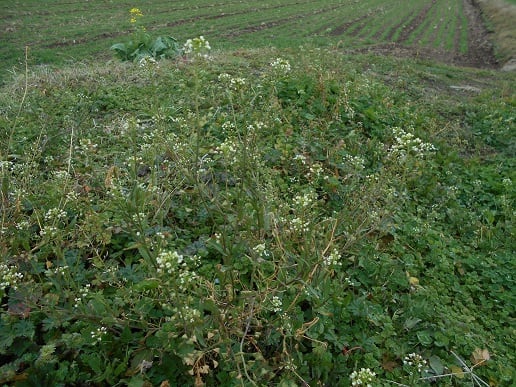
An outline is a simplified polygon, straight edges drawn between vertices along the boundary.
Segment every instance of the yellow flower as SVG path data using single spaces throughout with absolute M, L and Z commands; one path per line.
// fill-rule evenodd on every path
M 130 10 L 130 14 L 134 16 L 143 16 L 143 14 L 139 8 L 131 8 Z
M 143 14 L 139 8 L 131 8 L 129 12 L 130 12 L 131 15 L 130 22 L 131 23 L 133 24 L 137 22 L 137 17 L 142 17 L 143 15 Z

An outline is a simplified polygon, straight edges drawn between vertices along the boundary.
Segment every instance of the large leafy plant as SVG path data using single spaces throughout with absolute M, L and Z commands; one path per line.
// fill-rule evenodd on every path
M 182 48 L 175 38 L 168 36 L 159 36 L 154 38 L 147 32 L 145 27 L 137 22 L 144 15 L 137 7 L 130 10 L 131 17 L 130 22 L 135 26 L 135 30 L 132 35 L 132 39 L 124 43 L 117 43 L 111 46 L 111 48 L 121 60 L 128 61 L 134 61 L 138 62 L 145 58 L 152 58 L 156 60 L 176 57 L 182 53 Z

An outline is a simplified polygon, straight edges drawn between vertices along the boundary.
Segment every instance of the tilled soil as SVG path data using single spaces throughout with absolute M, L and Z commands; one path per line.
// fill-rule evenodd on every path
M 420 24 L 424 23 L 428 13 L 435 2 L 431 2 L 408 24 L 404 27 L 398 38 L 395 42 L 382 43 L 350 51 L 355 52 L 363 52 L 402 57 L 409 57 L 434 60 L 449 64 L 478 68 L 499 68 L 499 64 L 495 56 L 490 34 L 487 30 L 483 23 L 481 10 L 475 0 L 463 0 L 463 5 L 464 13 L 468 20 L 468 29 L 467 34 L 468 46 L 467 53 L 460 53 L 459 42 L 460 29 L 456 33 L 456 40 L 453 51 L 442 48 L 434 48 L 427 46 L 415 46 L 407 45 L 406 42 L 411 34 L 415 31 Z

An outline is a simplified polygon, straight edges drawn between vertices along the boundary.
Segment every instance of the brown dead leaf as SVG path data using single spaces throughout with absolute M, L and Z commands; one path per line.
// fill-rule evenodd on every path
M 397 361 L 387 354 L 384 354 L 382 358 L 382 368 L 387 371 L 390 372 L 391 372 L 396 368 L 400 365 L 399 364 Z
M 382 368 L 387 371 L 390 372 L 391 372 L 400 365 L 397 362 L 393 361 L 385 361 L 383 362 L 382 363 Z
M 487 349 L 484 349 L 476 348 L 473 352 L 470 359 L 472 363 L 476 366 L 480 366 L 481 365 L 489 360 L 490 360 L 490 355 Z
M 112 184 L 113 178 L 117 176 L 117 173 L 118 171 L 116 166 L 111 166 L 108 170 L 106 174 L 106 176 L 104 182 L 105 187 L 108 188 L 112 187 Z
M 205 385 L 200 374 L 197 374 L 195 378 L 194 386 L 197 387 L 203 387 Z
M 31 308 L 20 301 L 19 303 L 10 304 L 8 307 L 8 312 L 10 315 L 19 317 L 23 319 L 28 318 L 30 315 Z

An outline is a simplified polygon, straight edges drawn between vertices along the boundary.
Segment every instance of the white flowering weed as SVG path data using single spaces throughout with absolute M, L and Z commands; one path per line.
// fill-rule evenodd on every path
M 353 371 L 350 376 L 352 386 L 362 386 L 371 387 L 374 385 L 372 384 L 371 384 L 374 380 L 376 376 L 375 372 L 372 371 L 368 368 L 362 368 L 358 371 Z
M 415 353 L 411 353 L 406 356 L 405 356 L 403 360 L 403 364 L 410 367 L 415 367 L 419 373 L 420 372 L 422 371 L 426 368 L 427 364 L 427 361 L 420 355 Z
M 208 57 L 208 53 L 211 49 L 210 43 L 203 36 L 199 36 L 199 37 L 187 40 L 183 46 L 183 53 L 187 55 L 191 54 L 202 57 Z
M 9 266 L 5 264 L 0 264 L 0 291 L 8 287 L 12 287 L 13 289 L 17 289 L 17 286 L 23 278 L 23 274 L 18 272 L 16 266 Z
M 413 134 L 398 127 L 392 129 L 394 136 L 395 143 L 390 147 L 389 152 L 390 156 L 398 161 L 402 162 L 406 160 L 409 155 L 421 159 L 428 155 L 438 151 L 433 144 L 424 142 Z
M 271 67 L 281 73 L 286 74 L 290 72 L 291 70 L 291 66 L 288 60 L 287 60 L 283 58 L 277 58 L 272 62 L 270 63 Z

